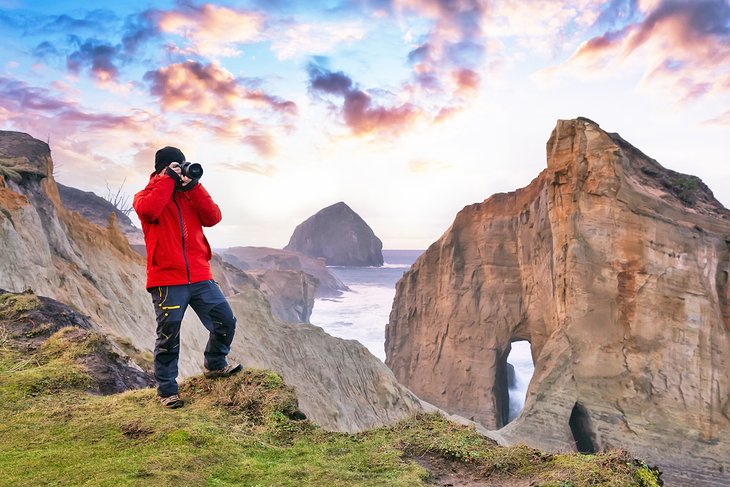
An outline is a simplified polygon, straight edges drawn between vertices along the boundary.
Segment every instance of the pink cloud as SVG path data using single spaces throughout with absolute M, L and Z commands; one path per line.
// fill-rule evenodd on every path
M 259 38 L 263 27 L 264 17 L 260 13 L 210 4 L 199 6 L 186 5 L 180 9 L 162 13 L 159 22 L 159 27 L 162 32 L 177 34 L 186 39 L 191 44 L 186 50 L 199 55 L 214 58 L 235 56 L 239 54 L 238 45 L 244 43 L 248 43 Z
M 354 82 L 342 72 L 333 72 L 315 64 L 311 64 L 308 66 L 310 90 L 317 95 L 331 95 L 342 98 L 342 106 L 338 110 L 346 124 L 354 134 L 359 135 L 369 134 L 373 132 L 395 134 L 402 132 L 422 117 L 422 111 L 414 105 L 407 103 L 391 107 L 378 106 L 369 94 L 355 86 Z
M 273 176 L 277 171 L 276 166 L 269 164 L 265 164 L 249 162 L 224 162 L 217 164 L 221 167 L 236 171 L 245 172 L 265 176 Z
M 606 33 L 588 40 L 579 47 L 568 61 L 553 70 L 558 73 L 566 72 L 578 75 L 593 74 L 598 70 L 610 67 L 617 68 L 632 60 L 639 59 L 647 66 L 641 83 L 653 87 L 660 87 L 677 94 L 681 100 L 687 101 L 713 95 L 730 93 L 730 86 L 727 81 L 730 75 L 730 4 L 723 0 L 706 0 L 691 2 L 665 0 L 650 4 L 653 8 L 643 20 L 629 25 L 618 31 Z
M 705 125 L 711 125 L 730 126 L 730 109 L 722 114 L 719 115 L 702 123 Z
M 203 114 L 216 114 L 222 111 L 234 111 L 239 102 L 247 101 L 255 107 L 262 107 L 284 115 L 296 115 L 297 107 L 295 103 L 266 93 L 259 89 L 250 89 L 246 87 L 225 68 L 214 62 L 205 64 L 195 61 L 185 61 L 187 62 L 172 64 L 144 74 L 144 80 L 150 83 L 150 94 L 159 97 L 163 110 Z
M 33 127 L 32 120 L 43 120 L 52 121 L 56 127 L 64 127 L 67 131 L 82 130 L 111 129 L 136 130 L 149 119 L 149 115 L 141 111 L 136 115 L 121 115 L 88 111 L 80 107 L 78 103 L 59 99 L 52 96 L 48 90 L 28 85 L 21 81 L 0 77 L 0 107 L 4 108 L 10 116 L 17 121 L 24 121 L 25 127 Z
M 195 61 L 185 61 L 187 62 L 168 65 L 157 70 L 147 72 L 144 76 L 144 80 L 149 82 L 151 94 L 159 97 L 163 110 L 193 111 L 200 113 L 214 113 L 232 108 L 239 95 L 239 88 L 236 80 L 229 71 L 215 63 L 205 65 Z

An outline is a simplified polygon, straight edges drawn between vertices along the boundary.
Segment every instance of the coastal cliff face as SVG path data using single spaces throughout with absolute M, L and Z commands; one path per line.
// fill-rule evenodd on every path
M 364 220 L 347 205 L 343 202 L 339 202 L 319 211 L 296 227 L 285 250 L 297 251 L 315 258 L 324 258 L 328 266 L 382 266 L 384 262 L 382 251 L 382 242 Z
M 145 288 L 145 259 L 132 249 L 112 218 L 107 228 L 95 225 L 79 214 L 63 207 L 53 175 L 52 161 L 48 145 L 26 134 L 0 130 L 0 288 L 17 293 L 31 288 L 36 295 L 50 297 L 72 307 L 98 325 L 99 330 L 120 345 L 128 344 L 144 352 L 150 352 L 154 346 L 156 324 L 150 297 Z M 329 430 L 353 431 L 391 423 L 422 409 L 416 397 L 397 382 L 389 369 L 357 342 L 332 337 L 312 325 L 287 323 L 271 314 L 278 305 L 287 307 L 287 299 L 297 300 L 297 296 L 280 296 L 278 301 L 267 299 L 266 292 L 276 293 L 276 287 L 215 257 L 211 266 L 215 277 L 231 304 L 238 319 L 237 334 L 232 345 L 230 357 L 247 365 L 270 368 L 282 374 L 288 384 L 296 388 L 302 412 Z M 200 373 L 208 334 L 192 310 L 187 311 L 181 333 L 180 378 Z M 314 283 L 303 282 L 303 292 L 313 293 Z
M 324 259 L 310 257 L 299 252 L 265 247 L 232 247 L 219 251 L 222 258 L 242 270 L 263 271 L 269 270 L 288 271 L 302 271 L 314 277 L 317 282 L 314 297 L 319 298 L 340 296 L 343 291 L 347 291 L 348 287 L 327 268 Z
M 508 443 L 522 443 L 549 450 L 578 449 L 585 452 L 620 447 L 659 465 L 672 485 L 727 485 L 730 481 L 730 249 L 730 214 L 698 178 L 667 170 L 616 135 L 604 131 L 595 123 L 583 118 L 558 122 L 547 144 L 548 167 L 527 187 L 464 208 L 444 235 L 427 250 L 397 284 L 397 292 L 386 333 L 386 362 L 401 382 L 426 401 L 497 430 Z M 506 359 L 513 341 L 530 341 L 535 369 L 524 408 L 517 419 L 506 426 L 508 402 Z
M 127 241 L 113 222 L 106 228 L 94 225 L 77 213 L 69 211 L 62 205 L 56 184 L 52 177 L 52 161 L 48 145 L 26 134 L 15 132 L 0 131 L 0 195 L 0 288 L 18 292 L 30 288 L 39 295 L 51 297 L 85 312 L 108 333 L 141 337 L 136 346 L 150 350 L 155 340 L 150 334 L 149 319 L 153 316 L 149 304 L 149 295 L 141 284 L 145 282 L 144 259 L 131 250 Z
M 313 310 L 317 279 L 305 272 L 298 270 L 286 270 L 274 269 L 241 271 L 241 269 L 225 260 L 222 256 L 214 253 L 211 262 L 211 269 L 226 296 L 234 295 L 249 286 L 261 292 L 269 303 L 272 315 L 283 321 L 295 323 L 309 323 L 309 319 Z

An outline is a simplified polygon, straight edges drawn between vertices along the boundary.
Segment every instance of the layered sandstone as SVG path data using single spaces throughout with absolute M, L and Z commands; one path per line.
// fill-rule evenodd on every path
M 121 345 L 125 343 L 147 352 L 154 346 L 156 324 L 149 293 L 144 288 L 146 280 L 144 258 L 130 248 L 129 243 L 116 224 L 114 212 L 107 227 L 103 228 L 63 206 L 53 177 L 52 162 L 48 145 L 25 134 L 0 130 L 0 288 L 19 293 L 30 288 L 37 294 L 54 298 L 89 316 L 99 329 Z M 229 299 L 238 319 L 237 334 L 232 345 L 231 358 L 247 365 L 270 368 L 282 374 L 288 384 L 296 387 L 301 409 L 312 419 L 330 430 L 355 431 L 394 422 L 422 408 L 415 396 L 397 382 L 388 368 L 357 342 L 332 337 L 312 325 L 287 323 L 272 314 L 278 303 L 267 298 L 266 292 L 276 293 L 276 286 L 238 269 L 216 257 L 212 264 L 214 276 Z M 208 333 L 190 309 L 183 322 L 180 364 L 181 378 L 201 372 L 203 355 Z M 313 293 L 314 283 L 300 283 L 308 293 Z M 283 295 L 278 302 L 282 307 L 290 297 Z
M 386 333 L 387 363 L 400 381 L 426 401 L 497 430 L 507 443 L 523 443 L 549 450 L 576 449 L 588 451 L 620 447 L 661 466 L 672 485 L 728 485 L 730 481 L 730 317 L 728 278 L 730 271 L 730 214 L 698 178 L 669 171 L 616 135 L 604 131 L 588 119 L 559 121 L 547 144 L 548 167 L 527 187 L 464 208 L 444 235 L 427 250 L 397 284 L 397 292 Z M 535 368 L 523 412 L 505 427 L 508 403 L 506 360 L 512 341 L 529 340 Z

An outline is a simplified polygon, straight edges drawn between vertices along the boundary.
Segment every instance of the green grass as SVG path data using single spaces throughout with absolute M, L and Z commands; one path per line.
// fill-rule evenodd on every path
M 7 341 L 0 346 L 0 486 L 60 485 L 129 486 L 149 485 L 256 486 L 425 486 L 429 473 L 411 459 L 425 455 L 448 459 L 460 468 L 493 481 L 495 485 L 508 485 L 507 480 L 523 479 L 525 484 L 562 487 L 589 485 L 618 486 L 656 486 L 656 473 L 619 451 L 596 455 L 552 455 L 522 446 L 507 448 L 499 447 L 470 428 L 456 425 L 435 414 L 418 415 L 391 426 L 356 434 L 328 433 L 310 422 L 291 420 L 298 408 L 294 391 L 274 372 L 248 369 L 230 379 L 215 380 L 193 377 L 182 384 L 181 393 L 187 404 L 180 410 L 166 410 L 159 405 L 153 389 L 131 391 L 109 396 L 95 396 L 85 392 L 90 377 L 78 359 L 93 351 L 103 337 L 87 330 L 64 328 L 55 333 L 35 353 L 25 354 L 11 348 Z

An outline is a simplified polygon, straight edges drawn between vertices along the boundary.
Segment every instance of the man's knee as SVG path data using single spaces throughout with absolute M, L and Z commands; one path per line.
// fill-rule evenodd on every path
M 181 325 L 181 321 L 166 321 L 159 324 L 157 331 L 157 336 L 155 350 L 156 355 L 164 354 L 177 355 L 179 351 L 180 325 Z
M 216 330 L 218 332 L 224 335 L 233 332 L 237 321 L 230 307 L 226 301 L 213 307 L 210 312 L 210 316 Z

